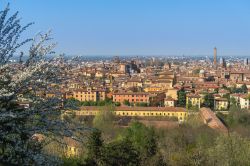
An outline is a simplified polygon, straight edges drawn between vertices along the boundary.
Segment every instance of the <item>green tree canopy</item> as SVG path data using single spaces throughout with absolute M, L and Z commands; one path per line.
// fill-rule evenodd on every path
M 184 89 L 180 89 L 182 90 L 179 90 L 177 94 L 178 96 L 178 98 L 177 105 L 181 107 L 185 107 L 186 105 L 186 93 Z
M 101 153 L 103 146 L 103 141 L 101 135 L 101 131 L 97 129 L 94 129 L 91 133 L 89 137 L 86 145 L 87 149 L 87 156 L 86 161 L 85 161 L 87 165 L 96 165 L 100 164 L 101 157 Z
M 101 159 L 101 165 L 106 166 L 135 166 L 140 165 L 139 158 L 139 153 L 129 140 L 125 139 L 124 140 L 116 141 L 110 143 L 106 145 L 102 152 Z
M 209 93 L 207 93 L 204 97 L 204 101 L 203 106 L 206 107 L 211 108 L 209 109 L 214 109 L 214 98 L 213 94 Z
M 141 123 L 137 122 L 133 122 L 125 131 L 122 136 L 122 139 L 126 139 L 132 142 L 133 146 L 137 149 L 138 149 L 140 153 L 142 158 L 146 158 L 155 155 L 157 151 L 157 142 L 156 144 L 157 138 L 155 132 L 153 128 L 149 128 L 144 125 Z

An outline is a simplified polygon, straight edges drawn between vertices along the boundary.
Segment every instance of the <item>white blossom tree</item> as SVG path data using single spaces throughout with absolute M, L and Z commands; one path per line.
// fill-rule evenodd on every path
M 81 127 L 77 127 L 72 123 L 63 122 L 60 117 L 62 108 L 60 97 L 47 98 L 43 98 L 37 95 L 37 91 L 42 89 L 46 90 L 48 88 L 48 84 L 61 82 L 60 81 L 64 78 L 59 76 L 62 71 L 59 59 L 55 58 L 49 60 L 45 58 L 46 55 L 55 53 L 53 51 L 56 44 L 51 42 L 51 31 L 44 34 L 40 33 L 32 39 L 27 39 L 20 42 L 20 36 L 32 23 L 22 26 L 18 17 L 18 12 L 8 18 L 9 8 L 9 4 L 3 11 L 0 11 L 0 161 L 7 164 L 26 165 L 56 165 L 60 163 L 60 159 L 50 156 L 48 156 L 42 152 L 43 145 L 47 143 L 48 140 L 61 140 L 59 138 L 66 136 L 72 137 L 76 131 L 82 132 Z M 24 60 L 23 53 L 20 54 L 19 63 L 9 63 L 10 60 L 21 46 L 30 42 L 31 42 L 27 60 Z M 39 134 L 46 138 L 42 141 L 38 141 L 32 138 L 35 134 Z M 23 107 L 19 105 L 21 100 L 29 101 L 30 105 L 29 107 Z

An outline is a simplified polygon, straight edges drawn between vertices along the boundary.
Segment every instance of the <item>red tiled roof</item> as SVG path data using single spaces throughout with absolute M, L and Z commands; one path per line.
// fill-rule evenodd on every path
M 226 98 L 217 98 L 214 100 L 221 101 L 228 101 L 228 99 Z
M 227 132 L 227 128 L 225 126 L 214 113 L 215 112 L 210 111 L 212 110 L 208 108 L 201 108 L 200 110 L 200 114 L 205 123 L 211 128 L 219 131 L 225 133 Z
M 189 93 L 191 94 L 187 94 L 187 97 L 194 98 L 200 98 L 201 96 L 197 94 Z
M 167 97 L 166 99 L 165 97 L 165 101 L 174 101 L 176 100 L 171 97 Z
M 143 92 L 118 92 L 116 93 L 112 94 L 114 95 L 149 95 L 149 93 Z
M 155 111 L 172 112 L 186 112 L 186 109 L 181 107 L 128 107 L 122 106 L 120 107 L 115 107 L 115 111 Z M 80 110 L 98 110 L 105 109 L 105 107 L 91 106 L 84 106 L 80 108 L 82 109 Z

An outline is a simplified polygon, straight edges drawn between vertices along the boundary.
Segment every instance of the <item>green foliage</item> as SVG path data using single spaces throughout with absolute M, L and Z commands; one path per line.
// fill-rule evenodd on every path
M 250 127 L 250 114 L 249 113 L 245 113 L 239 117 L 238 120 L 239 124 L 243 125 L 244 126 Z
M 226 120 L 229 126 L 233 127 L 234 126 L 241 125 L 245 126 L 250 127 L 250 114 L 249 112 L 245 112 L 245 111 L 240 110 L 238 111 L 231 111 L 228 116 Z
M 123 104 L 127 106 L 131 106 L 131 104 L 128 100 L 124 100 Z
M 115 102 L 114 105 L 117 106 L 121 106 L 121 103 L 119 102 Z
M 97 130 L 93 130 L 88 139 L 87 146 L 86 144 L 87 150 L 87 157 L 85 162 L 92 165 L 98 165 L 99 162 L 100 164 L 101 151 L 103 147 L 103 141 L 101 137 L 101 131 Z
M 132 142 L 133 146 L 139 151 L 141 156 L 143 159 L 155 155 L 157 151 L 157 138 L 155 132 L 153 128 L 149 128 L 144 125 L 141 123 L 137 122 L 133 122 L 130 126 L 131 127 L 127 128 L 122 136 L 122 139 L 128 140 Z
M 186 105 L 186 93 L 184 89 L 180 90 L 179 90 L 177 94 L 178 94 L 178 98 L 177 105 L 181 107 L 185 107 Z
M 247 84 L 243 84 L 241 87 L 243 93 L 248 93 L 248 89 L 246 85 Z
M 235 98 L 233 97 L 231 97 L 229 101 L 230 101 L 230 107 L 233 106 L 237 106 L 237 102 Z
M 92 165 L 90 166 L 99 165 L 106 166 L 125 165 L 139 165 L 139 154 L 133 146 L 131 142 L 127 140 L 113 141 L 107 144 L 104 144 L 104 143 L 101 136 L 101 132 L 98 130 L 94 130 L 90 135 L 86 146 L 87 148 L 87 156 L 84 161 L 84 162 L 79 165 Z
M 70 166 L 68 165 L 73 166 L 78 166 L 80 161 L 79 160 L 78 158 L 70 158 L 64 157 L 63 160 L 63 164 L 61 165 L 66 166 Z
M 81 106 L 107 106 L 115 104 L 111 101 L 113 100 L 106 99 L 103 101 L 95 101 L 97 102 L 93 101 L 83 101 L 81 102 Z
M 215 142 L 215 145 L 209 149 L 209 163 L 212 165 L 231 166 L 245 166 L 250 164 L 250 157 L 249 159 L 250 153 L 250 144 L 249 140 L 243 138 L 236 134 L 231 134 L 227 136 L 223 135 L 222 135 L 217 138 Z
M 44 140 L 50 137 L 63 136 L 66 132 L 68 136 L 72 136 L 71 126 L 69 126 L 60 119 L 61 111 L 57 109 L 62 105 L 61 101 L 57 98 L 44 99 L 34 94 L 36 90 L 43 89 L 49 84 L 57 82 L 60 78 L 55 78 L 55 75 L 60 77 L 60 67 L 55 64 L 53 59 L 47 60 L 46 54 L 53 54 L 53 49 L 55 45 L 49 43 L 52 39 L 49 32 L 45 34 L 39 33 L 36 37 L 22 41 L 21 40 L 23 32 L 32 24 L 29 24 L 22 26 L 20 17 L 17 12 L 10 15 L 9 3 L 6 8 L 0 11 L 0 62 L 0 161 L 6 163 L 6 165 L 55 165 L 60 163 L 57 157 L 43 153 L 43 141 L 37 141 L 35 136 L 38 134 L 44 136 Z M 19 62 L 10 63 L 10 59 L 15 55 L 17 55 L 17 50 L 22 51 L 20 47 L 30 41 L 32 41 L 28 51 L 27 58 L 23 59 L 23 53 L 18 56 Z M 20 96 L 23 96 L 22 100 L 32 101 L 28 108 L 20 106 Z
M 192 127 L 194 127 L 192 128 L 198 127 L 203 125 L 203 121 L 201 120 L 199 116 L 195 115 L 189 115 L 186 122 L 184 123 L 186 123 Z
M 230 101 L 230 94 L 224 94 L 222 97 L 228 99 L 226 100 Z
M 186 106 L 186 109 L 189 110 L 195 111 L 199 111 L 199 107 L 197 103 L 197 105 L 192 105 L 191 101 L 189 100 Z
M 106 107 L 98 113 L 94 118 L 93 123 L 93 127 L 94 127 L 102 131 L 103 133 L 104 139 L 109 139 L 113 138 L 115 133 L 116 129 L 114 122 L 115 120 L 115 116 L 113 112 L 113 108 L 111 107 Z
M 113 102 L 112 100 L 108 99 L 106 99 L 102 101 L 80 101 L 76 99 L 72 98 L 70 99 L 65 100 L 64 105 L 66 108 L 75 109 L 79 109 L 80 106 L 112 106 L 110 105 L 120 106 L 120 103 L 118 102 Z
M 250 161 L 249 160 L 250 142 L 248 138 L 244 138 L 237 134 L 223 135 L 207 127 L 200 118 L 200 117 L 194 114 L 188 118 L 188 121 L 173 129 L 156 129 L 150 128 L 138 122 L 132 122 L 130 126 L 124 130 L 124 132 L 120 133 L 116 139 L 111 139 L 106 142 L 102 142 L 101 133 L 97 131 L 94 137 L 90 135 L 87 147 L 87 156 L 93 156 L 91 157 L 86 157 L 85 162 L 79 165 L 137 165 L 162 166 L 166 165 L 181 166 L 191 165 L 192 166 L 229 165 L 249 165 Z M 244 124 L 245 122 L 249 118 L 243 118 Z M 92 151 L 91 155 L 88 154 Z
M 71 99 L 66 99 L 68 100 L 64 101 L 64 107 L 66 108 L 73 109 L 77 109 L 81 106 L 81 102 L 78 100 L 73 98 L 69 98 Z
M 190 100 L 188 100 L 186 107 L 187 111 L 188 110 L 192 107 L 192 104 Z
M 140 164 L 139 159 L 139 153 L 129 140 L 123 139 L 125 140 L 115 141 L 110 143 L 106 145 L 102 152 L 101 163 L 101 165 L 106 166 L 118 166 L 116 165 L 123 166 L 135 166 Z
M 148 104 L 144 102 L 139 102 L 141 103 L 136 103 L 136 106 L 141 107 L 147 107 L 148 105 Z
M 240 88 L 236 88 L 236 87 L 231 88 L 231 92 L 234 93 L 247 93 L 248 92 L 248 88 L 247 88 L 246 84 L 243 84 Z
M 95 127 L 99 129 L 103 129 L 107 127 L 107 126 L 111 126 L 113 125 L 114 117 L 114 112 L 113 114 L 112 110 L 107 107 L 106 107 L 97 114 L 94 119 L 93 122 L 94 127 Z
M 250 129 L 249 131 L 250 125 L 250 114 L 248 111 L 242 110 L 237 106 L 236 105 L 232 105 L 231 107 L 228 115 L 221 114 L 217 114 L 217 115 L 226 125 L 229 129 L 231 131 L 233 131 L 237 133 L 242 136 L 246 137 L 250 137 Z
M 182 165 L 180 166 L 189 165 L 210 165 L 206 163 L 209 159 L 207 156 L 207 151 L 209 147 L 213 146 L 214 141 L 216 137 L 216 133 L 212 130 L 205 126 L 197 116 L 193 115 L 189 122 L 181 125 L 178 128 L 162 130 L 158 131 L 160 134 L 158 142 L 159 142 L 159 146 L 164 157 L 164 161 L 170 165 L 177 166 Z
M 93 132 L 89 138 L 87 146 L 87 152 L 88 150 L 87 156 L 88 156 L 85 160 L 85 165 L 140 165 L 145 162 L 145 164 L 149 163 L 156 163 L 161 166 L 163 162 L 161 155 L 155 155 L 157 147 L 156 142 L 156 137 L 155 133 L 152 129 L 145 126 L 139 123 L 134 122 L 120 137 L 120 138 L 105 145 L 102 141 L 100 132 Z M 149 158 L 152 157 L 152 160 Z M 153 160 L 157 159 L 157 161 Z
M 214 98 L 213 94 L 209 93 L 204 96 L 204 100 L 203 107 L 208 107 L 206 108 L 214 109 Z

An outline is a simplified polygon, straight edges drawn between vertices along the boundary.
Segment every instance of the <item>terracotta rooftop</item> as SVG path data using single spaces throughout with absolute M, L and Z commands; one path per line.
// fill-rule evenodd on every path
M 226 98 L 217 98 L 214 100 L 221 101 L 228 101 L 228 99 Z
M 201 108 L 200 110 L 200 114 L 202 118 L 203 119 L 205 124 L 206 124 L 211 128 L 221 132 L 225 133 L 227 132 L 227 128 L 226 127 L 219 119 L 215 114 L 215 113 L 210 110 L 212 109 L 206 108 Z
M 149 95 L 149 93 L 143 92 L 118 92 L 116 93 L 112 94 L 114 95 Z
M 186 97 L 195 98 L 200 98 L 200 95 L 191 93 L 186 95 L 188 96 Z
M 81 143 L 80 145 L 80 142 L 70 137 L 64 137 L 63 140 L 64 143 L 71 147 L 80 147 Z
M 172 112 L 186 112 L 186 109 L 185 108 L 177 107 L 136 107 L 123 106 L 119 107 L 115 107 L 115 111 L 155 111 Z M 98 110 L 105 109 L 105 107 L 91 106 L 85 106 L 80 108 L 82 109 L 80 110 Z
M 165 101 L 174 101 L 176 100 L 171 97 L 167 97 L 166 99 L 165 97 Z

